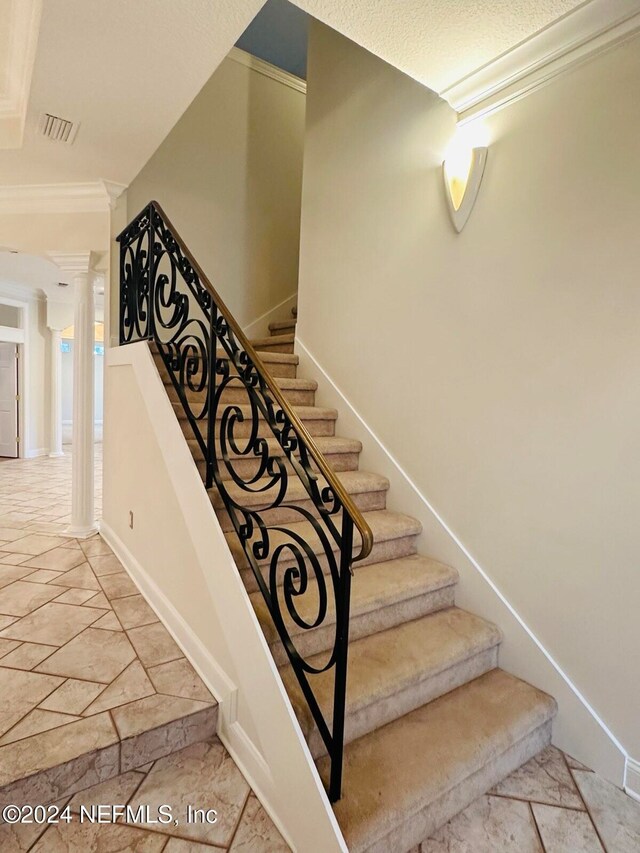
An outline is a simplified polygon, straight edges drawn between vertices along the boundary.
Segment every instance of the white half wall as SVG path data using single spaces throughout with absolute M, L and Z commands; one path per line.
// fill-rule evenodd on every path
M 104 452 L 104 493 L 101 531 L 220 703 L 219 735 L 292 849 L 304 853 L 329 853 L 347 851 L 305 742 L 211 504 L 146 343 L 107 350 Z

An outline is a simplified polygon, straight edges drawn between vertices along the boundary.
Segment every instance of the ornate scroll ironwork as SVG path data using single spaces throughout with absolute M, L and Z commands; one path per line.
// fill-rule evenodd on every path
M 350 590 L 352 563 L 367 556 L 372 546 L 371 531 L 307 431 L 157 202 L 151 202 L 118 237 L 120 248 L 120 345 L 145 340 L 156 345 L 205 464 L 205 484 L 208 489 L 215 484 L 282 643 L 331 760 L 329 794 L 332 801 L 340 798 L 344 733 Z M 333 630 L 333 643 L 327 655 L 310 658 L 300 652 L 295 639 L 320 626 Z M 314 691 L 314 678 L 334 675 L 331 708 L 322 708 Z M 359 551 L 354 555 L 354 538 L 359 538 Z

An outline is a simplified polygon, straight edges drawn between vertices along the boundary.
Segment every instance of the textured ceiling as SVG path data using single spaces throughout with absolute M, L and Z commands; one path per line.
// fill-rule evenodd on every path
M 296 4 L 327 24 L 437 92 L 443 90 L 576 7 L 585 4 L 580 0 L 383 0 L 295 0 Z
M 23 149 L 0 151 L 0 185 L 107 180 L 128 184 L 146 162 L 263 5 L 263 0 L 44 0 Z M 579 4 L 574 0 L 299 0 L 295 4 L 438 92 L 529 36 Z M 72 147 L 54 143 L 36 136 L 38 117 L 43 110 L 81 122 L 78 134 Z

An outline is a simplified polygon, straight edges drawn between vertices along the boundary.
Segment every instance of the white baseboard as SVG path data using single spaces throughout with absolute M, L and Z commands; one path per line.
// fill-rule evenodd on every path
M 42 457 L 49 455 L 49 448 L 37 448 L 31 449 L 26 451 L 24 458 L 29 458 L 27 459 Z
M 634 799 L 640 802 L 640 762 L 639 762 L 627 757 L 626 763 L 625 780 L 625 791 Z
M 296 304 L 298 295 L 297 290 L 268 311 L 244 326 L 243 331 L 248 338 L 266 337 L 269 333 L 268 329 L 269 323 L 291 318 L 291 310 Z
M 348 409 L 352 417 L 357 423 L 366 441 L 375 444 L 380 454 L 385 458 L 391 473 L 401 479 L 419 502 L 424 513 L 434 520 L 459 551 L 481 576 L 485 582 L 567 686 L 624 762 L 629 760 L 628 753 L 571 679 L 497 586 L 488 573 L 479 563 L 447 523 L 439 514 L 409 475 L 353 405 L 312 353 L 298 337 L 296 337 L 296 350 L 310 362 L 314 371 L 322 376 L 331 390 L 331 396 L 338 399 L 341 405 Z M 622 779 L 618 778 L 617 784 L 621 785 Z

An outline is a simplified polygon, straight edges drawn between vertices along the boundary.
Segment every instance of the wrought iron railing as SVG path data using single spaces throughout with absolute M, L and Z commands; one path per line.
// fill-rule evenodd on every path
M 331 760 L 329 795 L 334 802 L 341 794 L 352 563 L 367 556 L 373 544 L 370 529 L 303 424 L 157 202 L 153 201 L 120 233 L 120 345 L 144 340 L 155 343 L 204 461 L 206 488 L 216 485 Z M 335 621 L 333 645 L 321 662 L 311 662 L 300 653 L 292 635 L 330 624 Z M 314 691 L 314 678 L 331 671 L 333 675 L 332 707 L 323 710 Z M 287 499 L 294 481 L 303 483 L 306 501 Z M 287 519 L 306 522 L 302 531 L 282 521 L 283 510 Z

